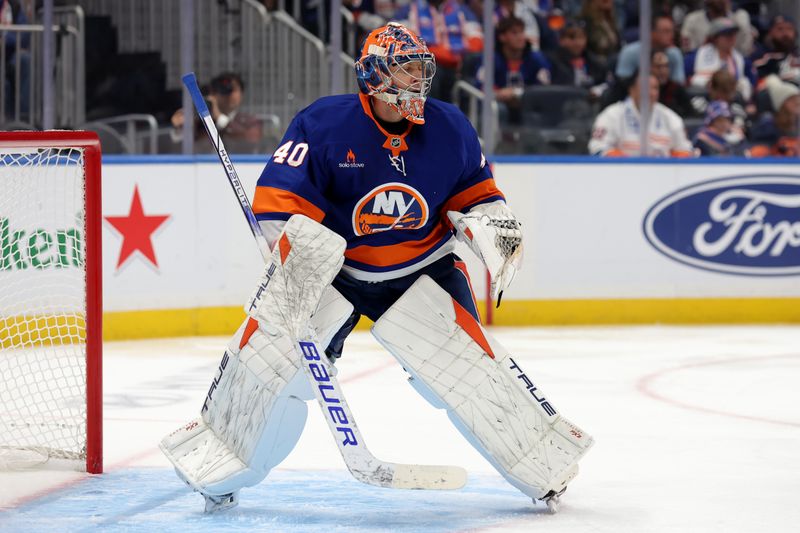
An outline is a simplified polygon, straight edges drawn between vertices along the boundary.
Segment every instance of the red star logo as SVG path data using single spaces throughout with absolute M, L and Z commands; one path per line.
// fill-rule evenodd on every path
M 170 216 L 166 215 L 144 215 L 142 205 L 137 185 L 135 187 L 131 206 L 127 216 L 111 216 L 103 217 L 124 237 L 117 265 L 118 270 L 126 260 L 132 256 L 134 252 L 138 251 L 158 269 L 158 265 L 151 239 L 152 235 Z

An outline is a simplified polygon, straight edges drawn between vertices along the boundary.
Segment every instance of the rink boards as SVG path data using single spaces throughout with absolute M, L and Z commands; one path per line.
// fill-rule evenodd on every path
M 504 325 L 628 323 L 799 322 L 800 314 L 800 167 L 780 161 L 702 160 L 687 162 L 648 160 L 615 161 L 580 158 L 498 158 L 494 165 L 496 180 L 525 227 L 525 267 L 504 297 L 502 308 L 493 311 L 493 323 Z M 103 160 L 103 216 L 130 219 L 123 232 L 106 218 L 103 225 L 105 338 L 229 333 L 241 322 L 242 309 L 263 263 L 218 162 L 213 157 L 107 157 Z M 247 190 L 252 191 L 264 164 L 261 157 L 236 158 L 237 168 Z M 478 261 L 464 251 L 479 300 L 485 294 L 485 275 Z

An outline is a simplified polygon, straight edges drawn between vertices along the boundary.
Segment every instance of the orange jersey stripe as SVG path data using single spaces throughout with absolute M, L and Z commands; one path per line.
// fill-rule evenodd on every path
M 474 185 L 449 199 L 442 209 L 443 215 L 448 211 L 460 211 L 467 206 L 478 203 L 494 196 L 503 196 L 501 192 L 496 186 L 494 179 L 490 178 Z M 446 216 L 442 218 L 448 220 Z
M 253 210 L 255 214 L 269 213 L 274 212 L 279 213 L 302 214 L 320 223 L 325 216 L 324 212 L 312 203 L 298 195 L 289 191 L 272 187 L 258 186 L 255 193 L 253 203 Z
M 440 224 L 426 238 L 416 241 L 408 241 L 392 245 L 380 246 L 374 246 L 362 245 L 346 250 L 344 255 L 348 259 L 369 265 L 380 267 L 385 267 L 404 263 L 422 255 L 436 245 L 450 231 L 444 224 Z

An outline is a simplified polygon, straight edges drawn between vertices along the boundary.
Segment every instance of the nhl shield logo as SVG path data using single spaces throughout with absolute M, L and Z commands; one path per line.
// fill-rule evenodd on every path
M 401 145 L 401 139 L 396 137 L 392 138 L 390 143 L 392 148 L 399 148 Z
M 428 220 L 429 212 L 427 203 L 423 196 L 414 188 L 402 183 L 389 183 L 377 187 L 365 195 L 356 205 L 353 212 L 353 230 L 356 235 L 367 235 L 392 230 L 411 230 L 421 228 Z

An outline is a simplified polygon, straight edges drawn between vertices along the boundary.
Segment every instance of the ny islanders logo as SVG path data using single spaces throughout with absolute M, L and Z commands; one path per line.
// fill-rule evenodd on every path
M 368 193 L 357 203 L 353 213 L 353 228 L 356 235 L 367 235 L 395 229 L 411 230 L 420 228 L 427 222 L 429 213 L 428 206 L 423 196 L 415 189 L 405 184 L 393 182 L 379 186 Z

